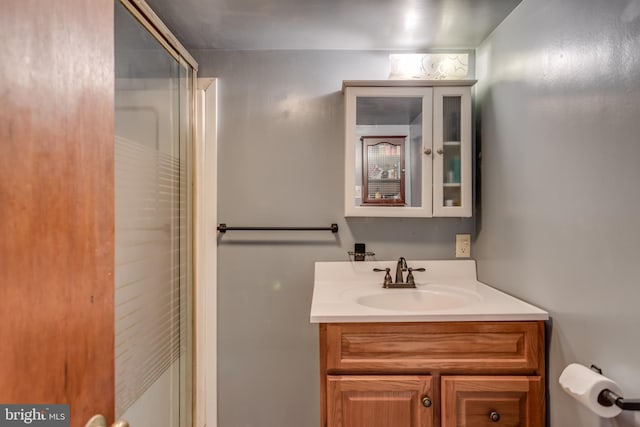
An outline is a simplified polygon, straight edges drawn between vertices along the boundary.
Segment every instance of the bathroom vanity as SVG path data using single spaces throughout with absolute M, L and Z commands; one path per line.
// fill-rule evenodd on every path
M 393 268 L 395 262 L 316 263 L 314 291 L 310 320 L 320 325 L 321 427 L 420 427 L 543 426 L 545 421 L 545 357 L 544 320 L 549 319 L 546 312 L 477 281 L 474 260 L 459 261 L 407 261 L 410 267 L 427 269 L 424 273 L 415 273 L 416 289 L 382 289 L 382 274 L 372 268 Z

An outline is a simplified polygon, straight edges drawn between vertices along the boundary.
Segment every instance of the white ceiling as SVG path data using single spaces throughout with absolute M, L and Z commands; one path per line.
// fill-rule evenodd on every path
M 390 50 L 410 50 L 448 48 L 476 48 L 518 4 L 522 0 L 147 0 L 147 2 L 188 49 L 270 50 L 287 49 Z

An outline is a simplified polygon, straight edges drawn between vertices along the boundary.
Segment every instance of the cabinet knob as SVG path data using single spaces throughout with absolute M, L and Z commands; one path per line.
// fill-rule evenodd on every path
M 424 397 L 422 400 L 422 405 L 426 408 L 428 408 L 432 406 L 432 400 L 428 397 Z
M 489 415 L 490 420 L 493 422 L 498 422 L 500 419 L 500 415 L 498 412 L 494 411 L 492 411 Z
M 424 154 L 429 155 L 433 152 L 432 151 L 430 148 L 428 148 L 424 150 Z
M 442 148 L 439 148 L 437 151 L 437 153 L 441 155 L 444 152 Z

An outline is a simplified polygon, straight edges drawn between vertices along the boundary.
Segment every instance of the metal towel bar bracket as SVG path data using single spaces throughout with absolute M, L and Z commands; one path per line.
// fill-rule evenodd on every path
M 224 233 L 228 231 L 293 231 L 330 231 L 333 233 L 337 233 L 339 229 L 337 224 L 331 224 L 330 227 L 228 227 L 226 223 L 222 223 L 216 228 L 220 233 Z

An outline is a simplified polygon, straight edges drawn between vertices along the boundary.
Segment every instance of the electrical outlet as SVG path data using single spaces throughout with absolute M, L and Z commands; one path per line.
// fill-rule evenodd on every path
M 456 258 L 469 258 L 471 249 L 471 238 L 470 234 L 456 234 Z

